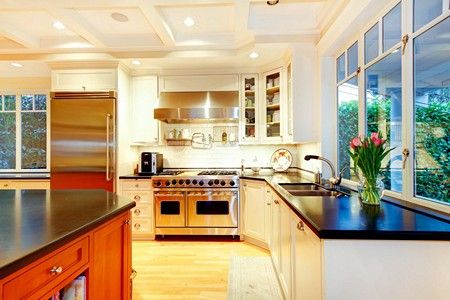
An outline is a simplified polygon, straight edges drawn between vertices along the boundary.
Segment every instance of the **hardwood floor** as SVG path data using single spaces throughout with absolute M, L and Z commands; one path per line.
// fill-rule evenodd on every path
M 171 300 L 204 299 L 218 300 L 227 298 L 228 270 L 231 256 L 268 256 L 269 252 L 261 248 L 242 242 L 217 242 L 181 241 L 134 241 L 133 246 L 133 268 L 137 271 L 137 275 L 133 282 L 133 300 L 146 299 Z

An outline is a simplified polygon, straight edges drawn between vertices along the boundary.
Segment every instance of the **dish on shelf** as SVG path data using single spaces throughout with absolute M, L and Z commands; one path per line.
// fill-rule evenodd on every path
M 272 154 L 270 162 L 273 169 L 278 172 L 282 172 L 285 171 L 291 166 L 293 158 L 292 159 L 292 154 L 286 149 L 280 148 L 282 149 L 278 149 Z

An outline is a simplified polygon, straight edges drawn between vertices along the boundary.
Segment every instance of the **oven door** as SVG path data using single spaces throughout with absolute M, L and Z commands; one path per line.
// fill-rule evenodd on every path
M 188 227 L 237 227 L 238 223 L 238 191 L 194 191 L 192 192 L 187 192 L 188 212 Z
M 181 192 L 154 192 L 155 208 L 156 215 L 155 218 L 155 223 L 156 227 L 186 227 L 186 212 L 185 208 L 186 202 L 186 198 L 185 193 Z

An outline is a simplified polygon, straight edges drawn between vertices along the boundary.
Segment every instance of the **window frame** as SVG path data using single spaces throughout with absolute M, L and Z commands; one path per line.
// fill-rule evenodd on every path
M 420 35 L 450 16 L 450 0 L 444 0 L 443 2 L 441 15 L 426 24 L 416 31 L 413 31 L 413 0 L 394 0 L 387 5 L 366 24 L 358 33 L 357 38 L 353 37 L 338 51 L 334 57 L 335 65 L 335 74 L 337 74 L 337 58 L 344 54 L 347 58 L 347 49 L 356 42 L 358 42 L 358 64 L 359 72 L 356 74 L 358 82 L 359 97 L 358 101 L 359 105 L 358 128 L 359 134 L 365 134 L 367 126 L 366 122 L 365 89 L 366 84 L 365 75 L 366 69 L 375 64 L 389 55 L 398 48 L 403 52 L 403 44 L 401 40 L 385 51 L 383 51 L 383 17 L 392 10 L 400 3 L 401 7 L 401 37 L 408 35 L 409 39 L 402 55 L 402 145 L 402 149 L 409 149 L 410 153 L 405 166 L 402 172 L 402 181 L 403 187 L 402 192 L 396 192 L 389 190 L 385 190 L 385 195 L 391 197 L 407 201 L 444 212 L 450 213 L 450 204 L 436 200 L 416 197 L 414 195 L 415 186 L 414 175 L 414 107 L 412 102 L 408 103 L 407 99 L 411 99 L 414 95 L 413 50 L 413 40 Z M 365 33 L 373 27 L 378 21 L 379 27 L 378 56 L 365 64 Z M 354 76 L 354 74 L 347 74 L 346 68 L 346 75 L 344 79 L 338 82 L 335 77 L 335 93 L 334 97 L 336 113 L 337 118 L 338 109 L 338 86 L 345 82 Z M 334 149 L 335 159 L 334 163 L 338 166 L 338 126 L 336 126 Z M 358 183 L 354 181 L 343 179 L 341 184 L 355 190 Z M 347 69 L 347 60 L 345 63 Z
M 16 97 L 15 101 L 16 101 L 15 115 L 16 119 L 16 137 L 15 141 L 16 151 L 16 168 L 12 169 L 0 169 L 0 173 L 46 173 L 50 172 L 50 90 L 33 90 L 25 89 L 23 90 L 0 90 L 0 95 L 15 95 Z M 46 163 L 46 169 L 22 169 L 22 154 L 21 150 L 22 146 L 22 112 L 26 112 L 30 113 L 35 112 L 45 112 L 42 110 L 22 110 L 21 101 L 21 95 L 35 95 L 37 94 L 46 95 Z

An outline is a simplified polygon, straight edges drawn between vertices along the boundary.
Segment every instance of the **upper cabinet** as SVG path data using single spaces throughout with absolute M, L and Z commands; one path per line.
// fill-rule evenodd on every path
M 164 76 L 160 78 L 160 92 L 175 92 L 198 91 L 239 91 L 239 76 L 236 74 L 230 74 L 228 75 L 199 75 L 185 76 L 187 75 L 179 76 Z
M 263 86 L 262 111 L 261 130 L 262 128 L 262 142 L 272 143 L 271 142 L 281 143 L 283 140 L 283 127 L 282 122 L 285 121 L 282 114 L 284 109 L 285 102 L 283 98 L 284 97 L 283 82 L 283 68 L 279 68 L 263 74 Z
M 51 87 L 52 91 L 107 91 L 116 90 L 117 82 L 117 69 L 72 69 L 68 70 L 51 70 Z
M 243 74 L 241 77 L 241 123 L 241 132 L 240 143 L 244 144 L 249 143 L 255 143 L 259 141 L 259 134 L 260 126 L 258 125 L 260 121 L 259 110 L 259 78 L 258 74 Z
M 132 136 L 131 141 L 134 144 L 149 144 L 158 143 L 159 139 L 159 121 L 155 120 L 153 114 L 158 102 L 158 80 L 157 76 L 137 76 L 131 78 L 131 101 L 132 105 L 131 127 L 130 132 Z

